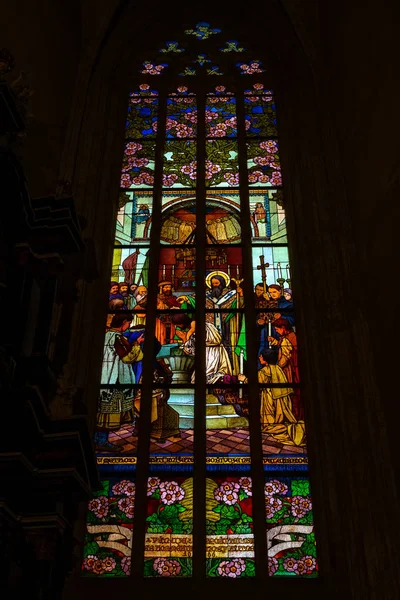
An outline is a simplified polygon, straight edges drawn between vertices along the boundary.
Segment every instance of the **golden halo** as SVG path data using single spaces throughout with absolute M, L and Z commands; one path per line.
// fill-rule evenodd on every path
M 211 289 L 211 279 L 215 277 L 215 276 L 219 276 L 223 278 L 225 282 L 227 288 L 230 282 L 230 278 L 225 272 L 219 271 L 213 271 L 206 276 L 206 283 L 207 287 Z

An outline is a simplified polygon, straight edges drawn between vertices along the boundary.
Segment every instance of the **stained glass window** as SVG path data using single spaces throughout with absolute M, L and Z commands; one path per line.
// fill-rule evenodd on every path
M 168 41 L 136 69 L 140 74 L 129 95 L 108 296 L 98 403 L 94 442 L 102 484 L 88 504 L 82 573 L 87 577 L 204 578 L 257 578 L 266 573 L 273 578 L 316 577 L 318 570 L 307 456 L 305 415 L 298 356 L 302 349 L 297 339 L 292 273 L 280 163 L 274 92 L 268 88 L 268 72 L 237 40 L 225 39 L 220 29 L 204 21 L 183 32 L 182 40 Z M 237 63 L 236 52 L 244 59 Z

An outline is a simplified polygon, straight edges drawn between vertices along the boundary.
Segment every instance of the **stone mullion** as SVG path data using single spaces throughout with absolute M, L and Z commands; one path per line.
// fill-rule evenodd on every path
M 197 581 L 205 577 L 205 567 L 206 545 L 205 541 L 206 519 L 205 490 L 206 466 L 206 383 L 205 374 L 206 370 L 205 359 L 205 286 L 206 209 L 205 164 L 206 158 L 205 135 L 205 94 L 200 91 L 197 97 L 197 169 L 196 192 L 196 305 L 195 313 L 196 333 L 195 368 L 195 397 L 194 420 L 194 494 L 193 557 L 193 574 Z
M 265 513 L 264 500 L 264 479 L 259 400 L 259 388 L 257 368 L 258 361 L 256 339 L 257 341 L 256 316 L 252 276 L 252 254 L 249 194 L 248 181 L 245 122 L 244 94 L 241 90 L 237 95 L 237 116 L 239 163 L 239 188 L 241 213 L 240 217 L 241 222 L 242 255 L 244 279 L 242 285 L 244 293 L 245 306 L 244 310 L 246 322 L 246 342 L 248 373 L 249 420 L 251 459 L 251 470 L 253 482 L 253 502 L 254 536 L 256 574 L 258 578 L 267 578 L 266 559 L 267 554 L 266 543 Z
M 151 422 L 152 390 L 153 384 L 154 340 L 157 300 L 158 266 L 160 251 L 161 223 L 162 193 L 163 159 L 166 122 L 166 92 L 160 92 L 159 100 L 158 123 L 156 140 L 152 222 L 149 256 L 149 277 L 146 313 L 146 319 L 142 389 L 141 393 L 136 481 L 136 499 L 132 557 L 132 577 L 139 577 L 143 576 L 145 540 L 147 486 Z

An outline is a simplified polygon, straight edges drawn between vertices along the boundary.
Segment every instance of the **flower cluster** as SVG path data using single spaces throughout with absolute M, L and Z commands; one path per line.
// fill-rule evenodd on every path
M 175 560 L 171 559 L 162 558 L 158 558 L 154 560 L 153 566 L 154 570 L 161 576 L 178 576 L 181 570 L 181 566 L 179 562 Z
M 243 74 L 244 74 L 250 75 L 256 73 L 260 73 L 264 71 L 265 70 L 261 68 L 261 62 L 259 61 L 253 61 L 249 64 L 243 63 L 237 63 L 237 65 Z
M 181 172 L 189 176 L 190 179 L 195 180 L 196 180 L 196 176 L 197 172 L 196 167 L 196 161 L 192 161 L 187 165 L 183 165 L 181 168 Z
M 159 489 L 160 481 L 160 479 L 156 477 L 150 477 L 149 479 L 148 477 L 147 490 L 147 496 L 150 496 Z
M 170 505 L 181 500 L 185 497 L 185 493 L 183 489 L 179 486 L 177 482 L 172 481 L 170 482 L 164 482 L 160 483 L 159 488 L 161 496 L 160 497 L 161 502 L 166 505 Z
M 282 507 L 283 503 L 281 499 L 276 497 L 276 495 L 283 495 L 287 494 L 288 490 L 287 485 L 282 482 L 278 480 L 270 480 L 265 483 L 264 488 L 265 502 L 266 516 L 268 520 L 273 517 L 275 513 L 279 511 Z
M 100 575 L 106 572 L 111 572 L 116 567 L 116 563 L 115 559 L 111 556 L 107 556 L 106 558 L 100 558 L 95 555 L 89 555 L 84 559 L 83 566 L 84 569 L 97 575 Z
M 273 154 L 278 152 L 278 147 L 276 142 L 272 140 L 268 140 L 260 143 L 260 148 L 264 149 L 267 152 Z
M 221 171 L 221 166 L 217 164 L 212 163 L 212 161 L 208 160 L 206 160 L 205 167 L 206 167 L 206 171 L 205 175 L 206 179 L 212 179 L 213 176 L 217 173 Z
M 131 558 L 130 556 L 126 556 L 122 558 L 121 563 L 121 567 L 124 572 L 126 575 L 130 575 L 131 569 Z
M 172 187 L 177 180 L 178 179 L 178 175 L 174 173 L 170 174 L 164 174 L 163 177 L 163 186 L 166 187 Z
M 260 170 L 249 171 L 248 179 L 249 183 L 254 183 L 256 182 L 265 183 L 269 182 L 274 185 L 278 186 L 282 184 L 282 181 L 279 162 L 277 157 L 278 147 L 277 143 L 273 140 L 267 140 L 259 143 L 259 147 L 267 153 L 265 155 L 252 157 L 255 164 L 265 168 L 274 169 L 272 173 L 268 175 L 264 172 Z
M 298 496 L 293 496 L 291 504 L 291 511 L 293 516 L 300 519 L 304 517 L 308 512 L 312 510 L 312 503 L 310 497 Z
M 149 61 L 145 61 L 143 64 L 144 70 L 140 71 L 142 74 L 159 75 L 161 74 L 164 68 L 168 66 L 167 64 L 154 65 L 153 63 Z
M 220 563 L 218 567 L 218 574 L 223 577 L 227 577 L 236 578 L 240 576 L 246 569 L 246 565 L 244 560 L 240 558 L 235 558 L 230 560 L 225 560 Z
M 224 179 L 227 181 L 228 185 L 234 187 L 239 185 L 239 174 L 237 173 L 225 173 L 224 175 Z
M 118 507 L 128 518 L 133 519 L 134 513 L 134 497 L 125 497 L 118 500 Z
M 239 492 L 241 488 L 247 496 L 252 496 L 252 482 L 250 478 L 246 477 L 240 478 L 238 484 L 237 482 L 227 481 L 223 482 L 214 492 L 214 498 L 218 501 L 228 505 L 233 505 L 237 503 L 239 499 Z
M 135 485 L 132 481 L 128 480 L 121 480 L 112 487 L 112 492 L 116 495 L 125 495 L 130 497 L 134 497 L 135 495 Z
M 129 156 L 132 155 L 137 154 L 135 153 L 143 148 L 142 144 L 135 142 L 130 142 L 126 144 L 125 149 L 125 155 Z
M 299 559 L 292 557 L 286 558 L 283 562 L 283 568 L 288 572 L 293 572 L 297 575 L 309 575 L 313 573 L 316 569 L 317 564 L 315 558 L 309 555 L 305 555 Z
M 269 557 L 268 560 L 268 574 L 269 576 L 273 576 L 278 569 L 279 564 L 277 559 L 273 557 Z
M 109 505 L 107 496 L 100 496 L 89 501 L 88 506 L 88 510 L 94 513 L 97 519 L 101 519 L 105 518 L 108 514 L 109 510 Z

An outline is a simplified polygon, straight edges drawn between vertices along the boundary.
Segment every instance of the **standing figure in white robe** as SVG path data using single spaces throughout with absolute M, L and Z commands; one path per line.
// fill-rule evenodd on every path
M 206 380 L 207 384 L 212 384 L 218 381 L 226 375 L 232 375 L 232 365 L 228 354 L 222 343 L 222 337 L 215 326 L 212 323 L 206 322 L 205 327 L 206 372 Z M 192 356 L 194 355 L 195 341 L 195 322 L 192 322 L 191 327 L 187 335 L 187 341 L 181 347 L 186 353 Z M 193 372 L 191 378 L 191 383 L 195 383 L 195 372 Z

